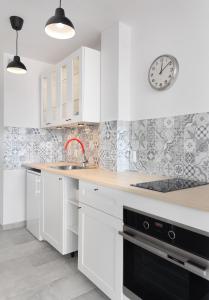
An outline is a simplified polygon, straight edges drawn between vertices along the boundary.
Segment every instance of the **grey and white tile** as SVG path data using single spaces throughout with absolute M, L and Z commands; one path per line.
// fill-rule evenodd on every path
M 63 256 L 56 251 L 55 249 L 45 242 L 40 242 L 37 240 L 24 229 L 16 229 L 14 230 L 0 231 L 0 245 L 6 244 L 2 249 L 0 246 L 0 300 L 61 300 L 86 299 L 109 300 L 106 296 L 99 292 L 95 286 L 84 275 L 80 273 L 77 267 L 77 257 L 73 258 L 69 255 Z
M 85 143 L 86 155 L 90 163 L 97 165 L 98 163 L 98 124 L 93 126 L 88 126 L 58 130 L 54 129 L 17 128 L 9 127 L 4 128 L 3 143 L 3 165 L 4 169 L 17 169 L 21 168 L 22 164 L 30 162 L 44 163 L 55 162 L 65 160 L 80 162 L 83 159 L 80 147 L 77 143 L 72 143 L 68 149 L 68 152 L 64 151 L 64 143 L 69 139 L 73 137 L 79 138 Z
M 112 121 L 100 123 L 100 125 L 88 126 L 58 130 L 36 129 L 14 128 L 9 127 L 4 129 L 3 150 L 4 148 L 4 160 L 3 164 L 5 169 L 19 169 L 24 162 L 51 162 L 64 160 L 67 161 L 75 161 L 79 162 L 83 159 L 79 144 L 73 142 L 66 153 L 64 150 L 64 142 L 68 139 L 74 137 L 80 138 L 85 144 L 87 157 L 90 163 L 98 165 L 103 168 L 115 171 L 132 170 L 152 175 L 176 176 L 209 181 L 209 113 L 200 113 L 181 116 L 144 120 L 126 122 L 122 121 Z

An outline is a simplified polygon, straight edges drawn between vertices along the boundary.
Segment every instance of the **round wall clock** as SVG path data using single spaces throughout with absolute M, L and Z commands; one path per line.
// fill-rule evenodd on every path
M 177 77 L 179 70 L 179 66 L 178 62 L 176 58 L 170 55 L 162 55 L 155 59 L 150 68 L 149 71 L 148 77 L 151 87 L 157 90 L 164 90 L 170 88 L 175 81 Z

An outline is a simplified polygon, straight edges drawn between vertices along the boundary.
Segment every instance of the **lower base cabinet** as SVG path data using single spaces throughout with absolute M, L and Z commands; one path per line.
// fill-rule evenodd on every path
M 43 199 L 42 216 L 42 236 L 44 240 L 45 240 L 55 248 L 63 255 L 77 251 L 78 247 L 78 240 L 75 221 L 77 219 L 75 214 L 78 214 L 78 200 L 76 205 L 76 196 L 78 185 L 77 181 L 73 179 L 45 172 L 43 172 L 42 179 L 42 195 Z
M 86 205 L 80 203 L 79 216 L 79 234 L 78 257 L 78 268 L 83 273 L 100 289 L 112 300 L 119 300 L 123 299 L 122 290 L 122 270 L 123 266 L 122 262 L 123 242 L 121 237 L 118 232 L 122 230 L 122 220 L 111 216 L 101 211 Z

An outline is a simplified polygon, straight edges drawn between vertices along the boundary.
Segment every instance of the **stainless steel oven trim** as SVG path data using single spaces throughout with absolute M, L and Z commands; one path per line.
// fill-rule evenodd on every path
M 203 265 L 201 259 L 201 264 L 197 258 L 197 261 L 193 259 L 194 263 L 190 263 L 191 255 L 187 255 L 185 251 L 180 251 L 182 250 L 175 247 L 175 252 L 170 249 L 166 248 L 163 246 L 163 242 L 160 241 L 154 242 L 150 239 L 144 239 L 142 235 L 140 233 L 134 234 L 132 233 L 134 232 L 119 232 L 119 233 L 123 238 L 124 239 L 132 243 L 137 246 L 142 248 L 148 251 L 153 254 L 158 256 L 182 268 L 203 278 L 207 280 L 209 280 L 209 265 L 208 261 L 204 260 L 205 262 Z
M 124 295 L 128 297 L 129 299 L 134 300 L 143 300 L 143 299 L 139 297 L 129 290 L 128 288 L 124 287 L 123 286 L 123 291 Z
M 161 217 L 139 210 L 135 209 L 136 208 L 131 208 L 127 206 L 125 206 L 122 208 L 129 210 L 146 216 L 152 218 L 156 219 L 160 221 L 165 222 L 172 225 L 188 230 L 189 230 L 196 233 L 203 235 L 207 237 L 209 237 L 209 232 L 193 227 L 192 227 L 188 225 L 182 224 L 184 223 L 179 223 L 175 221 Z

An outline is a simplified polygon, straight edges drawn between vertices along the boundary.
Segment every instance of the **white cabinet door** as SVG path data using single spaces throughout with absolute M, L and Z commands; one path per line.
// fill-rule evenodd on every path
M 49 73 L 45 73 L 45 74 L 41 76 L 41 127 L 46 127 L 51 125 L 50 115 L 50 111 L 49 109 L 50 105 L 49 103 L 50 95 L 49 97 L 50 84 Z
M 50 96 L 49 103 L 49 107 L 50 121 L 53 126 L 59 125 L 60 119 L 60 107 L 58 93 L 58 88 L 57 84 L 58 76 L 57 67 L 55 66 L 53 66 L 50 72 L 50 76 L 49 81 L 50 85 L 49 98 Z
M 82 47 L 71 55 L 72 73 L 72 77 L 71 81 L 72 87 L 72 123 L 81 122 L 100 122 L 100 52 L 86 47 Z
M 63 125 L 71 122 L 72 120 L 72 65 L 71 60 L 70 58 L 66 58 L 65 60 L 58 64 L 58 87 L 60 102 L 60 110 L 61 112 L 60 125 Z
M 41 82 L 42 106 L 42 127 L 51 127 L 62 126 L 73 123 L 83 122 L 92 123 L 100 121 L 100 52 L 86 47 L 82 47 L 57 65 L 53 67 L 49 73 L 43 74 Z
M 127 197 L 126 196 L 125 193 L 117 190 L 106 187 L 100 186 L 99 185 L 83 181 L 79 181 L 79 201 L 98 210 L 100 210 L 104 212 L 105 213 L 109 214 L 122 220 L 123 218 L 123 199 Z
M 74 197 L 76 193 L 77 185 L 77 181 L 73 179 L 45 172 L 43 172 L 42 177 L 43 204 L 42 217 L 42 226 L 43 234 L 42 232 L 43 239 L 47 241 L 59 251 L 63 255 L 77 251 L 78 247 L 78 238 L 76 232 L 72 229 L 76 229 L 76 223 L 78 211 L 77 206 L 73 205 L 69 205 L 69 201 L 73 202 Z
M 80 49 L 70 56 L 61 62 L 58 67 L 59 79 L 59 90 L 60 104 L 61 116 L 60 125 L 62 125 L 76 122 L 81 121 L 81 109 L 82 105 L 81 101 L 82 93 L 82 84 L 81 79 L 82 69 L 82 50 Z
M 116 300 L 122 299 L 122 255 L 123 243 L 122 238 L 118 233 L 122 228 L 122 221 L 100 211 L 82 204 L 82 206 L 79 212 L 79 239 L 78 262 L 79 270 L 82 272 L 110 298 Z
M 49 127 L 58 125 L 60 121 L 60 107 L 58 93 L 57 79 L 58 81 L 57 67 L 53 66 L 49 72 L 42 75 L 41 80 L 41 108 L 42 114 L 41 123 L 42 127 Z
M 79 50 L 72 54 L 71 56 L 72 76 L 71 84 L 72 86 L 72 108 L 71 106 L 72 114 L 72 122 L 77 122 L 82 121 L 82 90 L 83 86 L 82 77 L 82 67 L 82 49 L 79 49 Z
M 59 251 L 63 253 L 63 177 L 53 174 L 45 173 L 43 177 L 43 238 L 47 241 Z
M 26 226 L 27 228 L 37 239 L 42 240 L 41 233 L 40 223 L 41 215 L 41 197 L 40 174 L 37 174 L 31 171 L 27 171 L 27 184 L 26 191 L 27 189 L 26 198 Z

